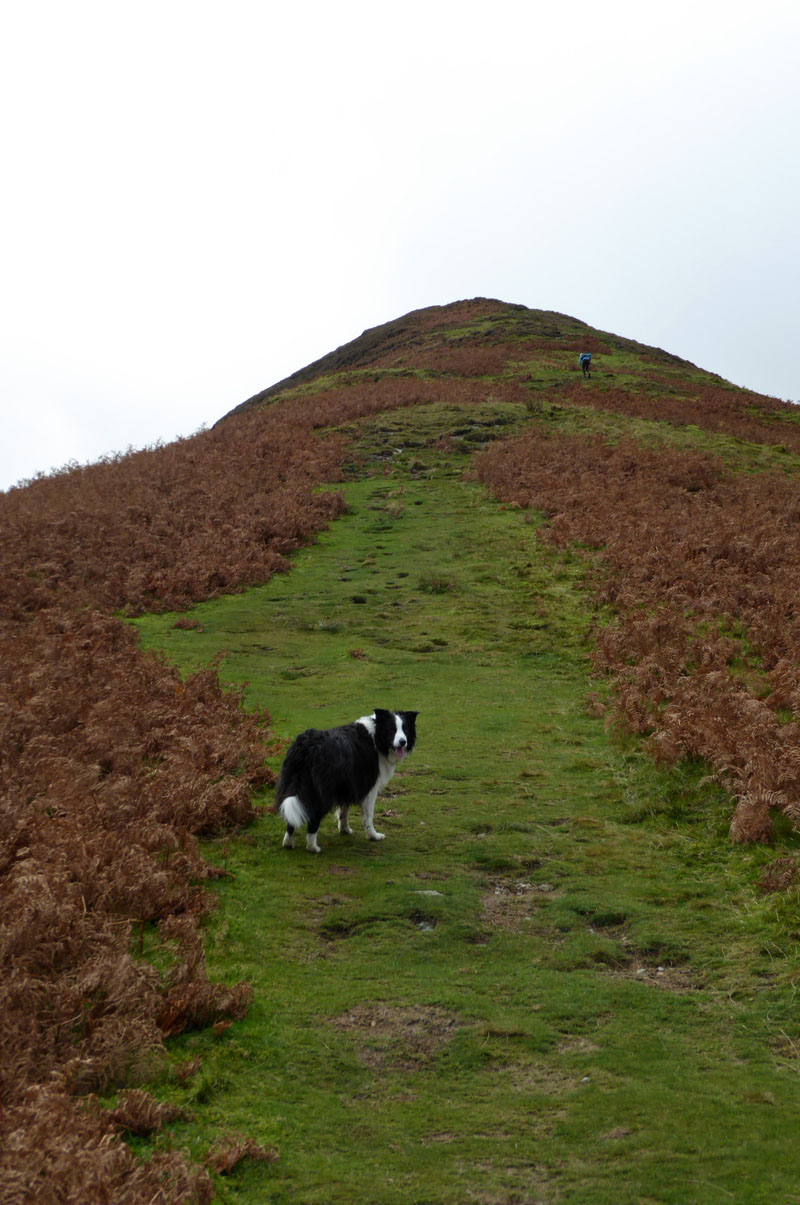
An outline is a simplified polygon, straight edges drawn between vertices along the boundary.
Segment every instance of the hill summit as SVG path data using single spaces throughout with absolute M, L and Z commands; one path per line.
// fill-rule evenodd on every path
M 583 406 L 684 426 L 689 425 L 800 452 L 800 412 L 793 404 L 740 388 L 666 350 L 598 329 L 569 315 L 486 298 L 476 298 L 420 309 L 368 330 L 356 338 L 242 402 L 216 424 L 289 400 L 316 426 L 324 425 L 324 410 L 331 414 L 335 399 L 343 405 L 339 418 L 417 402 L 437 400 L 463 404 L 491 396 L 532 406 L 549 403 Z M 592 355 L 590 376 L 583 380 L 577 358 L 584 352 Z
M 234 414 L 262 404 L 274 397 L 320 379 L 342 373 L 371 370 L 381 372 L 424 371 L 432 353 L 439 349 L 438 372 L 457 372 L 468 366 L 466 357 L 458 354 L 466 349 L 494 351 L 493 363 L 499 363 L 503 355 L 497 350 L 506 347 L 510 358 L 513 350 L 564 351 L 591 350 L 600 340 L 604 349 L 648 354 L 654 362 L 695 367 L 665 351 L 596 330 L 583 321 L 563 314 L 485 298 L 475 298 L 421 309 L 364 331 L 361 335 L 246 400 L 229 413 Z M 451 364 L 441 353 L 443 349 L 453 353 Z

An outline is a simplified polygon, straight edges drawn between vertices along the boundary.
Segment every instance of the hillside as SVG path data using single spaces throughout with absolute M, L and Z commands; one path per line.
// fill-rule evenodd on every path
M 531 348 L 531 340 L 542 339 L 554 350 L 568 350 L 596 334 L 586 323 L 552 311 L 531 310 L 521 305 L 510 305 L 486 299 L 475 299 L 443 307 L 436 306 L 412 312 L 400 318 L 363 332 L 360 336 L 242 403 L 231 412 L 235 414 L 262 405 L 272 397 L 301 385 L 342 372 L 384 365 L 415 371 L 420 367 L 420 354 L 441 344 L 443 338 L 456 344 L 487 346 L 501 343 L 506 336 Z M 606 345 L 621 350 L 645 352 L 676 364 L 685 363 L 667 353 L 607 334 Z M 453 371 L 464 371 L 464 365 L 453 363 Z
M 4 1017 L 0 1181 L 5 1199 L 209 1200 L 242 1156 L 241 1199 L 262 1199 L 255 1169 L 283 1162 L 271 1124 L 238 1123 L 210 1152 L 187 1129 L 184 1151 L 156 1142 L 155 1158 L 140 1161 L 119 1135 L 189 1127 L 188 1111 L 204 1115 L 196 1049 L 211 1068 L 231 1025 L 245 1043 L 273 988 L 244 954 L 228 964 L 218 935 L 210 980 L 203 946 L 219 899 L 223 926 L 234 925 L 227 903 L 243 882 L 259 898 L 265 851 L 274 845 L 275 820 L 259 818 L 284 740 L 322 711 L 332 723 L 378 704 L 415 706 L 415 701 L 376 698 L 389 676 L 406 694 L 428 691 L 428 716 L 407 809 L 464 785 L 470 841 L 459 851 L 449 805 L 429 824 L 442 844 L 434 858 L 424 833 L 413 839 L 414 859 L 383 864 L 394 879 L 425 868 L 433 883 L 451 881 L 451 903 L 417 901 L 414 925 L 435 929 L 442 965 L 454 974 L 469 948 L 493 950 L 511 1001 L 514 953 L 540 959 L 547 910 L 531 909 L 536 874 L 520 850 L 547 824 L 564 887 L 552 898 L 572 954 L 549 968 L 594 992 L 598 966 L 672 977 L 675 992 L 690 984 L 713 1016 L 733 991 L 755 1018 L 760 953 L 796 926 L 796 825 L 800 822 L 800 415 L 793 406 L 733 386 L 663 351 L 590 328 L 574 318 L 481 298 L 420 310 L 365 334 L 248 400 L 210 432 L 34 482 L 0 497 L 0 870 L 4 903 L 0 1008 Z M 312 993 L 301 971 L 310 958 L 339 958 L 346 983 L 370 983 L 358 941 L 331 946 L 343 934 L 405 937 L 409 908 L 363 847 L 335 851 L 352 897 L 356 922 L 332 895 L 324 865 L 310 872 L 267 857 L 267 873 L 288 893 L 310 894 L 322 918 L 295 965 L 280 937 L 293 917 L 264 904 L 277 926 L 268 957 Z M 479 1050 L 523 1042 L 525 1076 L 538 1075 L 557 1027 L 551 995 L 537 1040 L 519 1001 L 494 1020 L 483 996 L 448 998 L 443 979 L 423 1015 L 461 1053 L 454 1084 L 472 1068 L 478 1082 Z M 661 963 L 645 954 L 656 914 L 635 899 L 633 857 L 652 891 L 674 834 L 737 887 L 705 935 L 667 908 L 657 946 Z M 474 689 L 491 723 L 477 760 L 450 765 L 440 731 L 455 702 Z M 406 1028 L 420 1007 L 414 942 L 392 991 L 407 1009 L 385 1014 L 414 1067 L 436 1056 Z M 618 872 L 589 863 L 581 871 L 595 882 L 596 899 L 577 899 L 568 863 L 583 847 L 571 837 L 612 823 Z M 731 918 L 759 913 L 752 940 L 740 937 L 741 977 L 730 983 L 702 942 L 722 942 Z M 369 1030 L 386 986 L 347 1001 L 336 987 L 337 1025 Z M 772 1075 L 776 1041 L 787 1050 L 799 1038 L 781 1003 L 772 1046 L 752 1044 L 760 1094 Z M 522 1200 L 526 1173 L 479 1175 L 481 1200 Z M 561 1199 L 563 1149 L 554 1138 L 542 1166 L 541 1200 Z M 771 979 L 779 999 L 796 972 L 789 942 Z M 519 727 L 530 723 L 529 747 L 553 747 L 550 765 L 519 749 Z M 548 735 L 546 712 L 569 712 L 572 735 Z M 777 1092 L 787 1119 L 795 1117 L 792 1085 L 784 1077 Z M 676 894 L 691 893 L 679 860 L 668 863 Z M 606 771 L 632 794 L 622 817 Z M 251 828 L 251 845 L 203 843 Z M 169 659 L 147 652 L 122 616 L 139 620 L 143 639 Z M 461 1191 L 453 1162 L 441 1200 Z M 549 695 L 534 708 L 526 702 L 530 682 Z M 580 376 L 578 353 L 592 352 L 592 377 Z M 519 895 L 528 929 L 510 918 Z M 608 1199 L 626 1199 L 610 1171 Z M 585 745 L 578 762 L 562 746 Z

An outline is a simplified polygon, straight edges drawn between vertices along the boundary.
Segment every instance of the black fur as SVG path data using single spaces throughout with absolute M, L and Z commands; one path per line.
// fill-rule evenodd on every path
M 309 848 L 317 851 L 316 834 L 324 816 L 336 808 L 340 808 L 340 831 L 348 832 L 347 807 L 361 804 L 367 834 L 375 840 L 383 839 L 373 828 L 374 805 L 377 794 L 393 774 L 399 760 L 411 752 L 416 742 L 416 711 L 396 712 L 376 708 L 373 715 L 352 723 L 327 730 L 308 729 L 297 737 L 287 752 L 276 789 L 276 810 L 286 819 L 287 831 L 284 845 L 291 847 L 295 829 L 300 822 L 307 825 Z

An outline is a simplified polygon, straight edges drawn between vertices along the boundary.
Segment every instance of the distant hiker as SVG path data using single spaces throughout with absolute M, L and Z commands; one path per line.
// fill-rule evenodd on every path
M 582 369 L 584 378 L 591 376 L 591 367 L 592 353 L 581 353 L 579 357 L 579 362 Z

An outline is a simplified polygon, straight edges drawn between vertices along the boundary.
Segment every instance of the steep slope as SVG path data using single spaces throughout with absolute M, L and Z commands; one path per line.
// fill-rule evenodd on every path
M 363 332 L 360 336 L 246 400 L 229 413 L 234 414 L 259 406 L 273 398 L 323 377 L 366 368 L 409 367 L 416 371 L 425 360 L 425 353 L 442 345 L 494 347 L 507 340 L 553 350 L 590 349 L 600 334 L 579 320 L 553 311 L 544 311 L 484 298 L 477 298 L 448 305 L 427 307 Z M 633 351 L 638 350 L 669 363 L 685 364 L 676 357 L 616 336 L 603 335 L 604 348 Z M 458 371 L 458 360 L 453 360 L 453 370 Z
M 214 874 L 200 855 L 196 836 L 250 822 L 255 794 L 269 779 L 270 717 L 251 715 L 221 689 L 213 668 L 184 682 L 171 667 L 143 655 L 115 614 L 178 609 L 262 582 L 290 568 L 289 556 L 344 511 L 344 498 L 322 485 L 382 470 L 403 446 L 462 454 L 463 466 L 497 496 L 546 523 L 541 538 L 585 555 L 604 617 L 593 632 L 596 663 L 611 689 L 595 706 L 648 739 L 658 758 L 703 757 L 737 798 L 730 806 L 735 838 L 768 840 L 775 824 L 800 819 L 800 615 L 795 600 L 800 563 L 800 426 L 793 406 L 739 389 L 666 352 L 597 330 L 566 316 L 482 298 L 420 310 L 371 331 L 249 400 L 195 438 L 56 474 L 0 497 L 0 749 L 0 872 L 6 905 L 1 1004 L 5 1050 L 1 1126 L 29 1138 L 4 1146 L 8 1181 L 17 1192 L 20 1174 L 70 1176 L 74 1195 L 101 1195 L 132 1175 L 127 1150 L 107 1167 L 100 1156 L 124 1121 L 79 1109 L 80 1095 L 126 1084 L 167 1034 L 241 1013 L 247 987 L 217 988 L 206 980 L 199 926 L 208 902 L 195 881 Z M 209 1181 L 176 1159 L 141 1174 L 141 1196 L 153 1199 L 161 1175 L 174 1179 L 171 1200 L 209 1192 Z M 55 1140 L 74 1124 L 85 1158 Z M 798 868 L 790 855 L 777 878 L 790 886 Z M 148 951 L 171 968 L 159 976 L 141 956 Z M 583 380 L 576 359 L 592 352 L 592 377 Z M 358 441 L 368 420 L 376 432 L 367 454 Z M 418 419 L 403 433 L 402 412 Z
M 138 619 L 141 636 L 188 672 L 223 653 L 222 676 L 246 687 L 248 703 L 269 705 L 282 742 L 309 725 L 325 727 L 384 703 L 419 708 L 419 744 L 378 802 L 383 843 L 338 835 L 332 816 L 323 827 L 320 857 L 281 848 L 282 823 L 267 815 L 241 840 L 216 845 L 233 877 L 219 885 L 220 907 L 209 923 L 208 958 L 220 978 L 252 981 L 256 1005 L 229 1034 L 176 1040 L 176 1053 L 203 1057 L 203 1079 L 167 1093 L 168 1101 L 195 1114 L 176 1134 L 203 1150 L 223 1114 L 279 1154 L 274 1161 L 238 1170 L 228 1190 L 243 1201 L 275 1199 L 372 1203 L 589 1200 L 602 1203 L 697 1199 L 697 1184 L 751 1200 L 784 1199 L 800 1168 L 793 1136 L 800 1113 L 800 1090 L 786 1059 L 797 1038 L 794 943 L 783 928 L 797 908 L 790 894 L 782 909 L 757 889 L 763 869 L 773 881 L 792 864 L 787 830 L 778 833 L 781 865 L 766 847 L 728 843 L 731 800 L 695 758 L 669 768 L 652 765 L 638 742 L 607 731 L 600 711 L 605 673 L 591 683 L 590 650 L 616 633 L 614 600 L 597 609 L 590 576 L 611 551 L 636 590 L 638 515 L 680 527 L 682 501 L 700 501 L 699 520 L 719 481 L 707 457 L 668 444 L 609 446 L 596 427 L 588 461 L 577 437 L 559 435 L 560 416 L 530 418 L 522 405 L 495 401 L 455 407 L 434 402 L 395 409 L 352 424 L 345 513 L 281 575 L 260 588 L 199 605 L 176 629 L 174 615 Z M 521 502 L 497 505 L 464 470 L 479 476 L 547 493 L 556 512 L 548 523 Z M 559 534 L 589 514 L 600 528 L 607 514 L 609 542 L 586 555 Z M 656 649 L 669 635 L 664 625 L 643 632 L 633 665 L 656 676 Z M 640 566 L 666 594 L 674 567 L 666 557 Z M 620 593 L 615 570 L 596 583 Z M 620 540 L 626 505 L 631 533 Z M 662 425 L 638 423 L 642 435 Z
M 421 399 L 481 400 L 490 391 L 511 400 L 581 405 L 715 431 L 800 452 L 800 418 L 794 405 L 737 387 L 664 350 L 597 329 L 567 315 L 479 298 L 417 311 L 368 331 L 335 351 L 244 401 L 219 422 L 281 402 L 314 396 L 316 403 L 348 402 L 350 408 L 360 402 L 365 412 Z M 577 360 L 580 352 L 593 353 L 591 379 L 581 381 Z
M 287 405 L 316 425 L 409 405 L 442 402 L 463 406 L 490 400 L 523 405 L 532 421 L 525 435 L 477 459 L 481 481 L 504 498 L 553 516 L 550 539 L 589 543 L 615 571 L 600 592 L 616 609 L 617 621 L 598 643 L 597 660 L 615 677 L 615 715 L 650 739 L 657 756 L 699 755 L 709 759 L 740 801 L 730 831 L 735 840 L 769 840 L 776 810 L 800 822 L 800 727 L 800 632 L 794 599 L 800 560 L 796 466 L 791 457 L 800 454 L 800 412 L 791 404 L 739 389 L 671 354 L 598 330 L 567 316 L 483 298 L 417 311 L 371 331 L 246 402 L 225 419 Z M 590 376 L 578 373 L 578 353 L 592 353 Z M 633 422 L 655 422 L 643 439 Z M 612 449 L 624 436 L 629 437 L 621 454 Z

